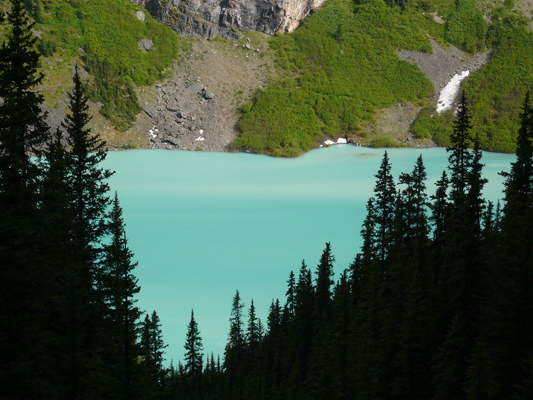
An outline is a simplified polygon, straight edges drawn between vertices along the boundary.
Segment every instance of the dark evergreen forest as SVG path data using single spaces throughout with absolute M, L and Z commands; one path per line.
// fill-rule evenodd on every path
M 289 273 L 286 298 L 272 302 L 265 327 L 257 317 L 253 301 L 246 312 L 238 291 L 232 300 L 228 341 L 223 359 L 203 353 L 201 331 L 192 311 L 184 346 L 184 362 L 165 368 L 161 324 L 156 312 L 144 313 L 136 306 L 135 295 L 140 292 L 117 193 L 112 195 L 106 182 L 113 173 L 101 167 L 105 144 L 87 129 L 88 105 L 76 66 L 73 72 L 73 88 L 69 95 L 69 111 L 60 129 L 53 132 L 46 126 L 42 95 L 36 89 L 43 76 L 37 73 L 39 61 L 31 24 L 21 0 L 12 0 L 12 10 L 0 20 L 11 27 L 0 52 L 0 399 L 438 399 L 533 399 L 533 105 L 528 93 L 523 102 L 515 163 L 505 178 L 503 204 L 493 204 L 483 199 L 482 154 L 471 122 L 470 103 L 461 95 L 448 154 L 449 162 L 433 194 L 426 193 L 426 175 L 422 156 L 411 171 L 394 180 L 387 152 L 375 177 L 374 195 L 367 202 L 367 214 L 361 232 L 364 244 L 351 264 L 335 282 L 333 272 L 334 254 L 328 242 L 314 271 L 303 262 L 297 271 Z

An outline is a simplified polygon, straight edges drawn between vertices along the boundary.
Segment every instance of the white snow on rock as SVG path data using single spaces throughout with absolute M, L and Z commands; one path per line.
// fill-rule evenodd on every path
M 149 130 L 149 133 L 152 138 L 156 138 L 157 137 L 156 132 L 158 132 L 158 128 L 157 130 L 155 126 L 153 128 Z
M 437 105 L 436 110 L 439 114 L 451 107 L 459 91 L 461 81 L 465 78 L 470 74 L 469 70 L 463 72 L 460 74 L 455 74 L 448 84 L 444 87 L 440 93 L 439 99 Z
M 199 141 L 204 141 L 205 139 L 204 138 L 200 136 L 201 137 L 199 137 L 194 140 Z
M 339 138 L 338 137 L 337 142 L 331 141 L 333 140 L 328 140 L 324 141 L 324 144 L 328 146 L 336 144 L 347 144 L 347 140 L 344 138 Z

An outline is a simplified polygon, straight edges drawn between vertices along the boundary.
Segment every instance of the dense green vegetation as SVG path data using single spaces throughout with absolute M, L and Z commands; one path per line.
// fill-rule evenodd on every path
M 533 34 L 525 29 L 526 20 L 512 11 L 513 2 L 507 2 L 489 15 L 491 21 L 488 25 L 474 2 L 469 0 L 445 1 L 401 2 L 376 0 L 364 1 L 334 0 L 326 3 L 319 12 L 309 18 L 294 33 L 273 38 L 270 45 L 276 52 L 276 65 L 284 72 L 264 90 L 257 93 L 252 102 L 242 108 L 242 118 L 239 124 L 240 136 L 234 143 L 235 148 L 282 156 L 295 156 L 315 146 L 318 140 L 326 136 L 353 136 L 361 133 L 361 128 L 372 123 L 375 110 L 393 103 L 411 101 L 423 104 L 432 92 L 431 84 L 420 75 L 416 68 L 400 61 L 394 53 L 396 49 L 431 51 L 427 36 L 429 35 L 442 45 L 452 44 L 469 53 L 495 48 L 490 63 L 465 81 L 466 94 L 474 105 L 476 133 L 480 136 L 481 147 L 486 150 L 512 152 L 515 148 L 520 100 L 533 82 Z M 440 145 L 448 145 L 453 114 L 436 115 L 434 105 L 427 103 L 412 130 L 418 138 L 432 138 Z M 436 23 L 428 12 L 437 10 L 444 18 L 445 24 Z
M 495 22 L 488 28 L 486 36 L 487 45 L 494 48 L 490 62 L 479 71 L 464 81 L 463 87 L 468 97 L 472 102 L 474 127 L 474 131 L 479 137 L 482 148 L 490 151 L 507 152 L 514 152 L 516 147 L 516 137 L 519 125 L 519 117 L 520 103 L 526 92 L 533 87 L 533 32 L 526 30 L 526 21 L 509 12 L 506 8 L 499 8 L 492 17 Z M 413 131 L 418 138 L 431 137 L 440 145 L 445 146 L 449 145 L 449 135 L 452 129 L 453 114 L 450 110 L 440 115 L 436 114 L 434 106 L 427 106 L 413 126 Z
M 283 70 L 282 78 L 255 96 L 252 103 L 245 105 L 239 127 L 242 132 L 233 147 L 281 156 L 295 156 L 315 146 L 318 139 L 326 135 L 333 137 L 358 134 L 364 122 L 372 121 L 375 109 L 392 103 L 409 101 L 420 102 L 431 94 L 431 83 L 416 67 L 400 59 L 393 51 L 397 48 L 407 48 L 430 52 L 429 39 L 419 26 L 425 18 L 421 14 L 404 12 L 398 7 L 388 8 L 382 0 L 376 0 L 360 5 L 347 0 L 328 1 L 320 11 L 307 19 L 303 25 L 290 35 L 278 35 L 269 42 L 275 51 L 277 66 Z
M 142 23 L 134 13 L 141 8 L 126 0 L 111 1 L 105 0 L 74 0 L 70 1 L 56 0 L 25 0 L 24 2 L 36 22 L 36 30 L 41 31 L 36 47 L 46 57 L 58 56 L 69 62 L 72 58 L 80 58 L 85 68 L 94 78 L 88 88 L 88 93 L 92 101 L 102 103 L 101 114 L 111 121 L 117 130 L 125 130 L 132 126 L 140 109 L 135 91 L 135 86 L 150 85 L 163 78 L 165 71 L 178 56 L 179 40 L 177 35 L 168 28 L 158 23 L 145 11 L 146 19 Z M 151 51 L 145 52 L 138 47 L 137 42 L 142 39 L 150 39 L 155 44 Z

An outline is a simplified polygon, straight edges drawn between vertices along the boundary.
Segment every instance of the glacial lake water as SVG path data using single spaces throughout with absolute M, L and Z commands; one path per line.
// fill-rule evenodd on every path
M 238 289 L 245 306 L 246 317 L 252 298 L 258 315 L 264 323 L 272 300 L 278 298 L 284 304 L 288 277 L 291 270 L 297 274 L 303 259 L 314 272 L 326 242 L 330 242 L 336 259 L 335 268 L 336 278 L 351 262 L 361 247 L 360 232 L 367 200 L 372 194 L 377 172 L 385 150 L 341 145 L 311 151 L 295 159 L 278 159 L 260 155 L 152 150 L 144 150 L 109 153 L 104 166 L 117 172 L 110 180 L 111 190 L 117 191 L 123 208 L 129 246 L 139 264 L 135 271 L 141 287 L 137 302 L 140 308 L 149 312 L 156 310 L 161 320 L 166 349 L 166 364 L 183 360 L 186 329 L 193 308 L 203 340 L 205 354 L 223 355 L 228 333 L 232 297 Z M 411 172 L 418 156 L 422 154 L 428 175 L 428 194 L 434 194 L 434 184 L 447 166 L 447 154 L 443 148 L 427 149 L 387 149 L 395 179 L 403 172 Z M 496 153 L 483 153 L 484 175 L 489 181 L 484 190 L 485 198 L 494 201 L 502 197 L 503 179 L 497 172 L 509 170 L 516 156 Z

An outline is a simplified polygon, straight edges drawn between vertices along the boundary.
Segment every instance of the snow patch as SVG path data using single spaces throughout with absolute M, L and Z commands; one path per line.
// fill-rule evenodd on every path
M 156 138 L 157 136 L 156 132 L 160 131 L 154 126 L 153 128 L 149 130 L 149 134 L 152 138 Z
M 461 81 L 465 78 L 470 74 L 469 70 L 463 72 L 460 74 L 455 74 L 448 84 L 444 87 L 440 93 L 439 99 L 437 104 L 436 111 L 439 114 L 448 109 L 452 106 L 459 91 Z
M 194 140 L 199 141 L 204 141 L 205 139 L 204 138 L 200 136 L 201 137 L 199 137 Z
M 324 144 L 328 146 L 336 144 L 347 144 L 347 139 L 345 138 L 338 138 L 336 142 L 332 141 L 333 140 L 328 140 L 324 141 Z

